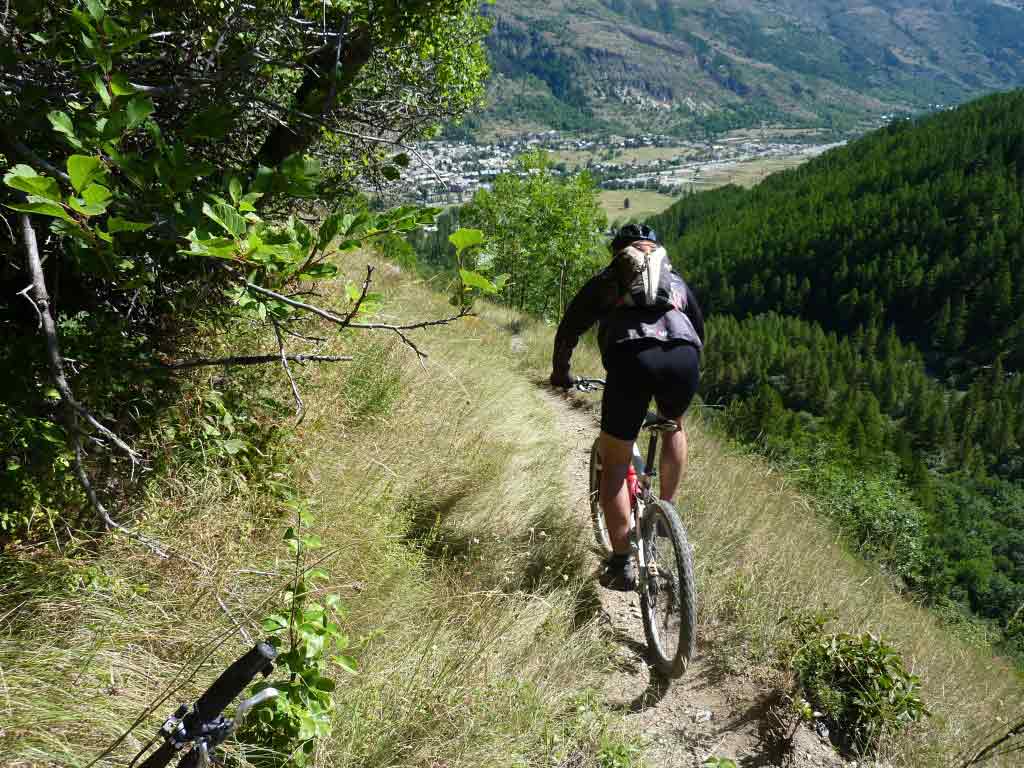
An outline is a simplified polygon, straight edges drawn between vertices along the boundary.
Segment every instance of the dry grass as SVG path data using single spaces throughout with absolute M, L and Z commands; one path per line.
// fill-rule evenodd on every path
M 318 745 L 317 765 L 343 766 L 601 765 L 600 747 L 623 738 L 620 724 L 591 695 L 608 653 L 592 622 L 593 588 L 582 557 L 588 537 L 567 514 L 560 468 L 550 460 L 561 442 L 538 388 L 549 367 L 552 328 L 494 307 L 459 327 L 422 332 L 418 338 L 432 355 L 424 368 L 391 339 L 342 338 L 338 347 L 357 351 L 357 362 L 347 369 L 306 368 L 302 382 L 311 411 L 306 423 L 281 449 L 289 455 L 281 467 L 311 500 L 334 589 L 346 604 L 345 631 L 358 640 L 359 676 L 340 678 L 333 736 Z M 194 697 L 245 645 L 226 612 L 256 633 L 255 622 L 279 597 L 289 568 L 280 533 L 289 522 L 282 504 L 264 488 L 195 461 L 183 463 L 154 484 L 142 510 L 148 531 L 172 543 L 187 557 L 160 563 L 119 538 L 79 544 L 73 552 L 35 552 L 4 559 L 0 587 L 0 763 L 7 765 L 85 765 L 179 675 L 200 670 L 101 765 L 123 764 L 175 703 Z M 696 546 L 703 636 L 715 642 L 702 648 L 723 670 L 749 674 L 777 665 L 788 635 L 779 620 L 793 609 L 822 607 L 837 612 L 844 629 L 879 631 L 893 639 L 923 683 L 934 717 L 885 748 L 893 766 L 940 766 L 1022 705 L 1019 680 L 1007 665 L 949 634 L 932 615 L 898 596 L 882 573 L 845 552 L 828 526 L 766 462 L 728 447 L 696 418 L 690 424 L 693 463 L 679 504 Z M 388 305 L 417 316 L 441 315 L 448 307 L 420 285 L 391 285 Z M 577 373 L 595 375 L 601 370 L 593 345 L 582 345 L 574 360 Z M 212 639 L 224 636 L 227 642 L 199 664 Z
M 821 610 L 837 614 L 839 627 L 848 631 L 881 633 L 895 643 L 911 671 L 923 679 L 923 696 L 934 716 L 883 747 L 882 756 L 897 767 L 946 766 L 1024 708 L 1024 685 L 1012 664 L 953 634 L 935 615 L 897 592 L 889 576 L 845 550 L 832 527 L 813 513 L 806 499 L 762 458 L 731 447 L 705 423 L 696 409 L 688 422 L 692 463 L 680 494 L 679 507 L 694 545 L 699 588 L 702 653 L 714 656 L 717 667 L 727 674 L 769 674 L 782 663 L 790 637 L 783 619 L 799 610 Z M 533 321 L 521 323 L 520 334 L 526 344 L 521 365 L 533 376 L 549 370 L 552 329 Z M 601 370 L 594 346 L 583 344 L 574 355 L 574 373 L 596 376 Z M 488 313 L 495 323 L 506 324 L 512 321 L 506 310 L 494 309 Z
M 333 669 L 339 683 L 333 736 L 318 745 L 317 764 L 335 766 L 449 766 L 599 764 L 601 746 L 625 740 L 616 720 L 589 693 L 607 662 L 607 650 L 583 606 L 592 602 L 578 523 L 567 517 L 560 471 L 545 456 L 559 442 L 535 388 L 512 373 L 507 356 L 508 337 L 480 321 L 422 333 L 418 339 L 432 355 L 425 368 L 390 337 L 346 337 L 335 345 L 358 354 L 351 368 L 306 368 L 301 382 L 311 409 L 306 422 L 282 449 L 289 455 L 281 467 L 310 499 L 331 579 L 328 588 L 344 597 L 344 630 L 356 641 L 360 672 L 355 678 Z M 194 697 L 246 644 L 227 613 L 258 637 L 257 620 L 280 602 L 290 565 L 280 534 L 291 521 L 281 502 L 264 488 L 195 461 L 182 464 L 155 483 L 140 512 L 148 532 L 170 542 L 185 557 L 161 563 L 121 539 L 109 537 L 71 553 L 27 553 L 5 560 L 0 590 L 0 761 L 5 765 L 84 765 L 126 728 L 165 687 L 190 674 L 213 639 L 227 641 L 101 765 L 124 764 L 176 704 Z M 419 316 L 439 315 L 451 309 L 422 286 L 390 287 L 389 305 Z

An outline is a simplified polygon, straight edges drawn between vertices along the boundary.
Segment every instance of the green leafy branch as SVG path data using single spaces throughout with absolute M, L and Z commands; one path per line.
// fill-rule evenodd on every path
M 460 228 L 449 236 L 449 242 L 455 247 L 458 278 L 452 303 L 463 305 L 470 303 L 475 292 L 485 295 L 493 295 L 499 293 L 508 282 L 508 275 L 502 274 L 491 280 L 483 274 L 490 268 L 477 257 L 485 242 L 484 233 L 478 229 Z
M 306 555 L 322 548 L 320 537 L 308 531 L 313 516 L 301 503 L 292 504 L 296 523 L 287 529 L 283 538 L 293 559 L 295 576 L 291 588 L 284 594 L 285 612 L 273 613 L 264 618 L 262 625 L 276 647 L 288 649 L 277 656 L 276 668 L 287 672 L 287 680 L 261 682 L 254 686 L 253 693 L 272 686 L 279 691 L 279 695 L 260 706 L 255 712 L 246 739 L 267 750 L 269 756 L 256 764 L 304 766 L 313 750 L 316 738 L 330 736 L 335 680 L 326 674 L 328 660 L 349 674 L 357 674 L 357 661 L 348 653 L 351 643 L 338 622 L 343 618 L 344 610 L 339 597 L 333 594 L 320 595 L 319 584 L 327 580 L 330 575 L 320 567 L 307 568 Z

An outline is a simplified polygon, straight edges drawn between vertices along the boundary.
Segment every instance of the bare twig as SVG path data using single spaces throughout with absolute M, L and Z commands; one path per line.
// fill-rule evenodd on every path
M 370 286 L 373 269 L 372 265 L 367 265 L 367 273 L 362 288 L 360 296 L 358 297 L 350 311 L 346 314 L 343 320 L 346 325 L 357 315 L 358 311 L 366 296 Z
M 305 412 L 304 404 L 290 368 L 284 344 L 279 325 L 276 319 L 271 319 L 279 349 L 279 355 L 282 367 L 286 373 L 296 404 L 296 425 L 301 424 L 304 418 Z
M 283 328 L 284 333 L 295 338 L 308 342 L 318 344 L 326 343 L 327 339 L 323 337 L 313 336 L 308 336 L 287 328 Z
M 17 244 L 17 239 L 14 234 L 13 230 L 10 224 L 4 215 L 0 215 L 0 218 L 3 222 L 7 228 L 8 233 L 12 243 Z
M 37 315 L 38 321 L 37 329 L 41 329 L 43 325 L 43 319 L 42 314 L 38 305 L 29 294 L 33 287 L 32 283 L 23 290 L 18 292 L 17 295 L 22 296 L 31 304 Z
M 222 610 L 239 632 L 247 645 L 252 645 L 253 643 L 252 639 L 242 623 L 236 620 L 220 596 L 217 596 L 217 601 Z
M 282 356 L 273 354 L 265 355 L 239 356 L 216 358 L 197 358 L 165 364 L 161 367 L 171 370 L 178 370 L 201 367 L 214 366 L 238 366 L 255 365 L 280 362 Z M 348 362 L 353 360 L 352 356 L 316 355 L 297 354 L 285 356 L 289 361 L 301 364 L 309 362 Z
M 247 288 L 255 292 L 278 300 L 292 307 L 310 312 L 343 328 L 352 328 L 366 330 L 386 330 L 394 332 L 409 347 L 421 358 L 429 356 L 417 347 L 415 343 L 403 332 L 407 331 L 448 324 L 471 314 L 471 307 L 463 307 L 457 315 L 445 318 L 399 325 L 374 323 L 354 323 L 345 318 L 317 307 L 294 300 L 283 295 L 252 283 L 247 280 L 243 282 Z
M 75 400 L 65 375 L 56 326 L 49 307 L 49 299 L 34 229 L 28 214 L 21 214 L 21 221 L 29 268 L 32 276 L 35 302 L 39 310 L 44 331 L 51 374 L 64 406 L 64 418 L 69 439 L 75 455 L 73 466 L 76 475 L 100 521 L 109 529 L 117 530 L 143 544 L 160 557 L 167 558 L 167 553 L 155 543 L 115 522 L 99 500 L 85 470 L 82 460 L 82 432 L 78 423 L 78 417 L 84 418 L 94 426 L 98 426 L 128 452 L 134 463 L 138 455 L 110 431 L 98 423 L 84 407 Z

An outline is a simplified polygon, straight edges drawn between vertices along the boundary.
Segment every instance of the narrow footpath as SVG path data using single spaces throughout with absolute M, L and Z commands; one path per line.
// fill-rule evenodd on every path
M 773 734 L 776 729 L 772 709 L 780 702 L 780 692 L 743 677 L 720 675 L 704 658 L 701 651 L 715 640 L 708 637 L 698 638 L 698 656 L 682 679 L 665 684 L 650 672 L 646 660 L 646 643 L 637 595 L 599 589 L 603 621 L 616 646 L 616 669 L 608 678 L 605 691 L 607 706 L 624 711 L 646 743 L 645 763 L 652 768 L 699 768 L 711 757 L 730 758 L 740 768 L 783 766 L 790 768 L 840 768 L 849 765 L 838 757 L 829 744 L 801 725 L 788 743 L 781 743 Z M 590 446 L 598 430 L 597 412 L 586 401 L 545 391 L 544 396 L 549 403 L 564 440 L 566 481 L 576 513 L 590 526 L 588 483 Z M 594 561 L 595 577 L 599 560 L 595 551 Z

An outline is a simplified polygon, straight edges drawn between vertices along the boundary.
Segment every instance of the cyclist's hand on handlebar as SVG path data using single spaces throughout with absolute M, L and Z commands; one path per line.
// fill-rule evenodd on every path
M 567 389 L 572 388 L 575 384 L 575 379 L 567 373 L 565 374 L 561 374 L 553 371 L 549 379 L 551 386 Z

